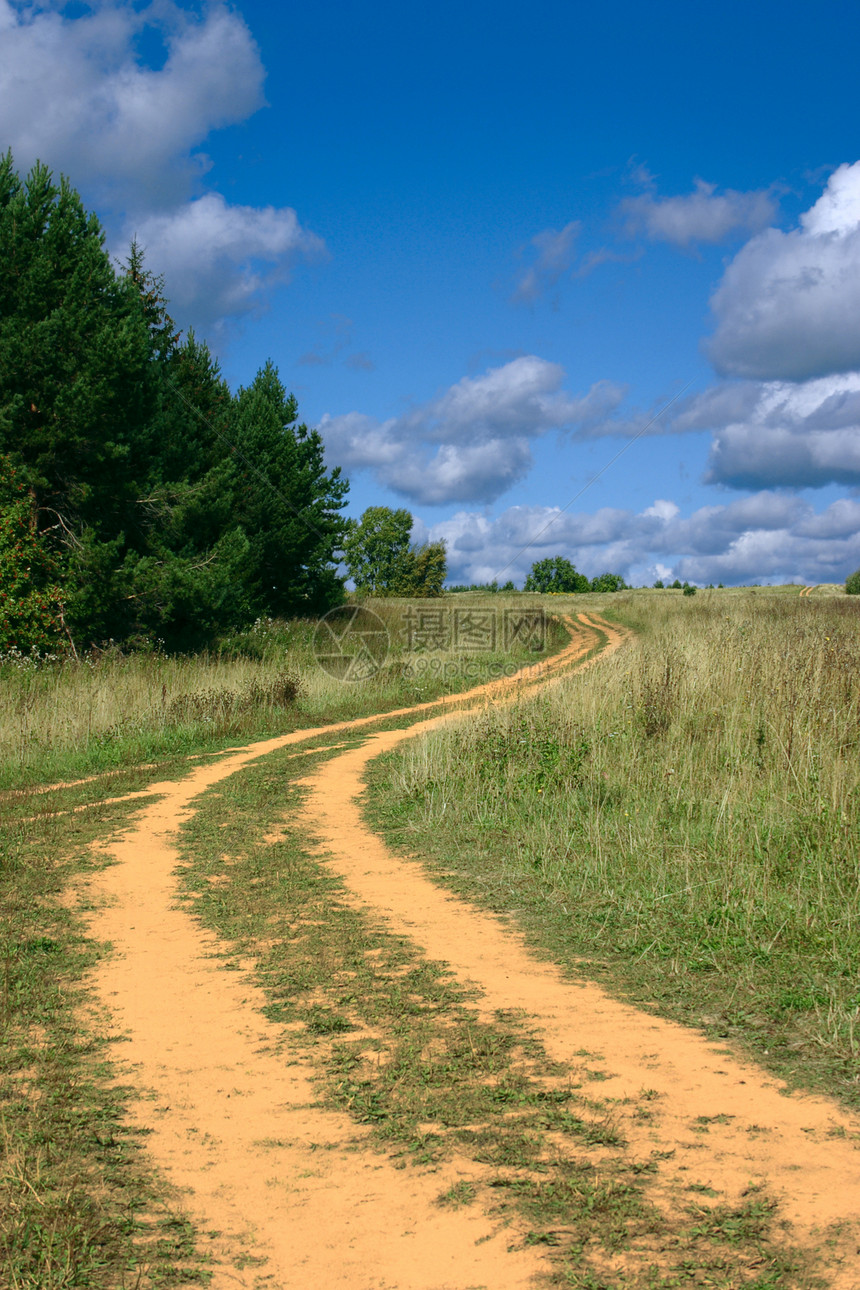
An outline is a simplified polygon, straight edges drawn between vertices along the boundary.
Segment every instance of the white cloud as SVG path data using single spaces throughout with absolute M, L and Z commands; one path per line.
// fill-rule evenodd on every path
M 657 499 L 652 505 L 642 512 L 645 517 L 655 517 L 664 521 L 669 521 L 675 518 L 679 514 L 680 510 L 676 503 L 666 499 Z
M 571 268 L 576 240 L 582 228 L 581 221 L 571 221 L 561 230 L 547 229 L 534 236 L 529 243 L 536 253 L 532 263 L 521 276 L 513 297 L 514 301 L 532 301 L 556 284 L 564 273 Z
M 625 389 L 608 381 L 597 382 L 584 396 L 572 396 L 562 389 L 563 368 L 535 356 L 523 356 L 475 377 L 465 377 L 440 395 L 400 416 L 380 422 L 356 412 L 323 418 L 320 426 L 329 459 L 348 470 L 371 469 L 382 484 L 416 501 L 433 504 L 455 501 L 493 501 L 527 474 L 532 464 L 530 440 L 548 432 L 566 430 L 587 433 L 590 427 L 601 422 L 624 399 Z
M 860 372 L 801 382 L 728 383 L 715 387 L 692 399 L 671 426 L 675 431 L 711 429 L 714 433 L 706 482 L 725 484 L 735 488 L 820 487 L 830 483 L 860 485 Z
M 561 389 L 565 371 L 561 366 L 534 356 L 523 356 L 488 371 L 479 377 L 464 377 L 440 396 L 414 412 L 407 419 L 412 429 L 417 430 L 425 437 L 448 442 L 473 440 L 476 434 L 489 436 L 534 435 L 553 429 L 588 426 L 608 415 L 624 399 L 626 388 L 604 380 L 594 384 L 585 396 L 571 397 Z
M 418 503 L 431 505 L 480 499 L 491 500 L 501 495 L 527 475 L 533 463 L 530 447 L 527 438 L 488 439 L 476 445 L 444 444 L 427 460 L 403 458 L 394 469 L 383 475 L 383 481 Z
M 649 191 L 620 202 L 619 211 L 624 221 L 624 231 L 628 237 L 643 236 L 651 241 L 663 241 L 685 249 L 700 243 L 719 244 L 734 236 L 758 231 L 771 223 L 776 211 L 776 204 L 771 192 L 764 190 L 741 192 L 729 189 L 719 193 L 715 185 L 696 179 L 693 193 L 684 196 L 660 197 L 656 195 L 653 177 L 642 166 L 637 170 L 636 181 L 645 184 Z M 560 230 L 549 228 L 538 233 L 529 244 L 533 260 L 520 276 L 512 298 L 516 302 L 531 302 L 555 285 L 573 266 L 577 241 L 582 231 L 582 223 L 575 219 Z M 603 246 L 585 254 L 573 277 L 585 277 L 606 262 L 629 263 L 641 254 L 641 248 L 630 253 Z
M 678 577 L 700 583 L 763 581 L 841 581 L 860 564 L 860 501 L 840 500 L 818 514 L 802 499 L 766 491 L 722 506 L 703 507 L 684 518 L 675 502 L 660 499 L 640 513 L 607 508 L 592 514 L 568 514 L 546 507 L 512 507 L 495 519 L 466 510 L 428 529 L 431 539 L 446 539 L 451 582 L 488 581 L 496 577 L 521 582 L 533 563 L 547 556 L 564 555 L 590 578 L 609 568 L 636 583 Z
M 732 261 L 710 302 L 718 325 L 705 349 L 719 372 L 742 377 L 798 381 L 860 369 L 860 329 L 854 324 L 860 313 L 860 163 L 841 165 L 831 176 L 823 196 L 801 217 L 800 227 L 786 233 L 772 227 L 752 238 Z
M 715 438 L 705 479 L 706 483 L 724 483 L 736 488 L 750 488 L 766 486 L 801 487 L 821 487 L 829 483 L 856 485 L 860 482 L 860 433 L 857 429 L 832 433 L 812 432 L 802 436 L 779 427 L 763 427 L 752 437 L 746 427 L 729 427 Z
M 642 233 L 651 241 L 664 241 L 683 249 L 697 243 L 720 244 L 739 232 L 756 232 L 764 227 L 773 219 L 776 207 L 772 195 L 766 191 L 739 192 L 731 189 L 718 193 L 714 185 L 697 178 L 692 194 L 661 198 L 649 192 L 623 200 L 619 207 L 626 220 L 626 231 L 630 237 Z
M 227 7 L 215 4 L 198 17 L 171 4 L 137 9 L 131 4 L 103 5 L 75 19 L 33 4 L 13 6 L 2 0 L 3 41 L 0 45 L 0 113 L 6 146 L 11 146 L 19 166 L 27 167 L 37 159 L 68 173 L 75 184 L 89 186 L 101 199 L 171 204 L 188 193 L 190 182 L 208 166 L 206 157 L 190 153 L 212 130 L 243 120 L 262 105 L 264 72 L 257 47 L 244 21 Z M 165 42 L 168 57 L 158 71 L 140 63 L 134 42 L 145 29 L 156 32 Z
M 61 8 L 0 0 L 0 120 L 3 130 L 0 147 L 11 147 L 18 169 L 27 169 L 37 158 L 67 176 L 88 202 L 96 201 L 121 259 L 126 257 L 129 239 L 135 232 L 147 250 L 147 266 L 165 277 L 166 292 L 181 324 L 208 325 L 257 306 L 269 288 L 284 282 L 297 258 L 321 253 L 322 241 L 301 227 L 291 208 L 232 206 L 218 193 L 199 191 L 210 160 L 199 149 L 212 131 L 243 121 L 263 105 L 264 70 L 258 48 L 242 17 L 224 4 L 212 3 L 199 12 L 167 0 L 157 0 L 142 7 L 129 2 L 97 3 L 80 16 L 67 17 Z M 159 67 L 139 57 L 139 41 L 163 41 L 164 57 Z
M 146 253 L 146 262 L 166 278 L 171 305 L 204 324 L 247 312 L 258 304 L 262 293 L 276 281 L 283 281 L 297 258 L 318 258 L 326 253 L 322 241 L 300 226 L 296 212 L 290 208 L 258 208 L 228 204 L 220 194 L 211 193 L 169 212 L 152 214 L 126 226 L 127 241 L 135 236 Z

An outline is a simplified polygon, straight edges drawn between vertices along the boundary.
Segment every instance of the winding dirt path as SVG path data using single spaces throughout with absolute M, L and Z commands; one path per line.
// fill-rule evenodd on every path
M 259 757 L 292 744 L 355 730 L 396 714 L 416 716 L 408 729 L 382 732 L 329 760 L 310 776 L 302 824 L 327 863 L 342 875 L 354 899 L 477 988 L 485 1010 L 523 1008 L 552 1057 L 573 1064 L 580 1049 L 602 1054 L 601 1096 L 636 1099 L 644 1087 L 658 1092 L 648 1124 L 631 1119 L 624 1129 L 636 1153 L 672 1152 L 661 1168 L 668 1188 L 695 1180 L 735 1201 L 753 1181 L 765 1180 L 780 1198 L 792 1238 L 816 1244 L 832 1224 L 845 1223 L 839 1244 L 856 1251 L 854 1223 L 860 1213 L 860 1158 L 853 1137 L 860 1128 L 826 1099 L 784 1095 L 778 1081 L 719 1049 L 697 1033 L 614 1001 L 596 985 L 571 980 L 529 954 L 518 934 L 498 918 L 478 911 L 431 882 L 418 864 L 392 856 L 364 824 L 359 806 L 364 768 L 373 756 L 492 699 L 503 699 L 595 661 L 584 657 L 602 640 L 606 651 L 619 647 L 624 633 L 593 616 L 580 615 L 568 647 L 549 661 L 456 698 L 255 743 L 174 782 L 151 785 L 155 800 L 108 852 L 117 860 L 98 879 L 102 903 L 92 930 L 114 947 L 96 972 L 99 989 L 127 1043 L 122 1050 L 138 1087 L 153 1091 L 136 1109 L 154 1158 L 185 1196 L 187 1209 L 213 1238 L 214 1288 L 267 1286 L 271 1290 L 478 1290 L 513 1290 L 531 1285 L 543 1262 L 535 1249 L 510 1250 L 511 1234 L 471 1209 L 447 1212 L 431 1202 L 473 1168 L 462 1160 L 429 1173 L 400 1169 L 360 1145 L 361 1132 L 347 1116 L 317 1107 L 309 1070 L 262 1015 L 263 996 L 244 971 L 225 972 L 216 962 L 217 942 L 177 901 L 175 830 L 189 816 L 196 796 Z M 860 1279 L 846 1261 L 831 1283 L 840 1290 L 856 1290 Z M 707 1138 L 692 1125 L 709 1116 Z
M 266 754 L 394 717 L 461 708 L 471 702 L 517 693 L 565 671 L 600 641 L 600 632 L 585 620 L 572 631 L 571 643 L 553 658 L 458 696 L 254 743 L 175 781 L 153 783 L 145 792 L 156 799 L 118 841 L 101 848 L 117 862 L 103 871 L 90 892 L 101 906 L 91 922 L 93 934 L 112 945 L 94 975 L 117 1032 L 128 1041 L 121 1051 L 137 1088 L 150 1091 L 135 1107 L 136 1122 L 147 1131 L 149 1152 L 184 1196 L 187 1209 L 210 1236 L 216 1260 L 212 1288 L 268 1286 L 273 1290 L 329 1290 L 462 1290 L 466 1287 L 511 1290 L 531 1284 L 541 1262 L 535 1250 L 510 1251 L 511 1235 L 483 1214 L 441 1211 L 432 1201 L 443 1191 L 470 1174 L 466 1161 L 426 1174 L 398 1169 L 376 1153 L 355 1149 L 362 1132 L 347 1116 L 316 1107 L 310 1068 L 285 1047 L 280 1031 L 263 1017 L 264 997 L 245 972 L 225 972 L 216 960 L 218 941 L 178 902 L 176 833 L 199 794 Z

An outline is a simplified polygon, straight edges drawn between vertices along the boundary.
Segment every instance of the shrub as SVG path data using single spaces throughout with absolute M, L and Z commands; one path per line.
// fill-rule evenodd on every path
M 860 595 L 860 568 L 847 578 L 845 584 L 845 592 L 848 594 L 856 594 Z

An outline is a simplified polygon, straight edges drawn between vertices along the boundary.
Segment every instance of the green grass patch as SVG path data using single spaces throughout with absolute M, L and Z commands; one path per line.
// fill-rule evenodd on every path
M 533 947 L 572 971 L 604 981 L 638 1004 L 744 1044 L 759 1061 L 788 1079 L 860 1104 L 857 1058 L 860 1045 L 860 686 L 860 609 L 847 598 L 769 596 L 762 591 L 743 595 L 701 594 L 694 600 L 659 592 L 612 596 L 611 610 L 639 632 L 635 640 L 590 672 L 565 679 L 547 692 L 489 712 L 458 730 L 439 730 L 375 761 L 370 770 L 369 820 L 396 847 L 421 856 L 447 886 L 520 922 Z

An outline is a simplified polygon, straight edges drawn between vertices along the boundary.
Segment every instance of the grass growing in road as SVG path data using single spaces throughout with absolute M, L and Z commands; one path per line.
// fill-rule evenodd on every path
M 613 596 L 610 608 L 639 635 L 594 672 L 564 679 L 546 693 L 491 709 L 470 725 L 433 733 L 376 761 L 371 769 L 371 818 L 393 844 L 428 858 L 462 893 L 521 919 L 534 945 L 580 971 L 619 983 L 632 999 L 747 1044 L 757 1058 L 780 1073 L 860 1105 L 860 939 L 860 607 L 849 598 L 772 595 L 761 591 L 683 598 L 660 592 Z
M 76 886 L 100 860 L 89 843 L 106 840 L 137 809 L 135 803 L 115 801 L 154 782 L 188 774 L 190 758 L 237 742 L 425 700 L 462 687 L 465 660 L 458 654 L 433 655 L 438 666 L 410 673 L 408 655 L 398 646 L 381 672 L 349 687 L 324 676 L 313 659 L 312 624 L 265 623 L 238 641 L 226 642 L 222 655 L 171 659 L 154 652 L 124 657 L 111 649 L 78 662 L 36 661 L 13 654 L 0 663 L 0 1161 L 0 1285 L 15 1290 L 184 1286 L 206 1281 L 205 1236 L 196 1234 L 147 1160 L 144 1138 L 128 1128 L 125 1109 L 133 1090 L 118 1085 L 102 1022 L 86 983 L 88 970 L 102 950 L 86 933 L 86 909 L 78 906 Z M 533 658 L 526 648 L 467 660 L 467 686 Z M 315 1019 L 322 1034 L 339 1023 L 322 1012 Z M 392 630 L 409 606 L 391 608 Z M 550 652 L 567 640 L 558 631 L 548 641 Z
M 768 1198 L 753 1193 L 738 1210 L 723 1211 L 691 1191 L 659 1205 L 651 1188 L 663 1186 L 657 1158 L 637 1158 L 628 1151 L 586 1053 L 574 1067 L 555 1066 L 529 1031 L 528 1019 L 513 1013 L 479 1016 L 472 994 L 407 940 L 384 931 L 374 919 L 352 906 L 341 884 L 312 853 L 289 821 L 300 806 L 302 788 L 291 781 L 309 774 L 313 758 L 292 761 L 285 751 L 219 784 L 183 829 L 183 887 L 194 911 L 224 939 L 226 965 L 255 962 L 257 979 L 269 998 L 267 1014 L 316 1065 L 321 1098 L 370 1128 L 377 1147 L 403 1167 L 441 1168 L 447 1160 L 468 1161 L 468 1177 L 439 1189 L 438 1204 L 445 1206 L 480 1205 L 511 1226 L 511 1240 L 547 1249 L 547 1284 L 590 1290 L 664 1288 L 696 1282 L 722 1287 L 798 1287 L 816 1284 L 789 1250 L 774 1240 Z

